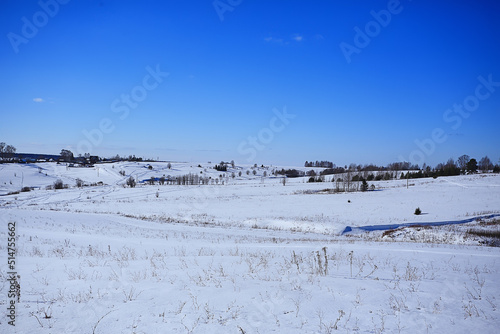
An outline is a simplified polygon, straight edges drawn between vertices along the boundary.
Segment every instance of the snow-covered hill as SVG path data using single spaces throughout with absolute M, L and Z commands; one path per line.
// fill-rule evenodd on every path
M 95 168 L 71 168 L 53 163 L 26 165 L 0 164 L 0 186 L 3 194 L 34 186 L 32 191 L 0 196 L 0 250 L 5 255 L 0 274 L 0 333 L 391 333 L 495 333 L 500 325 L 499 302 L 500 248 L 479 246 L 477 239 L 465 238 L 470 229 L 484 229 L 498 234 L 500 223 L 493 219 L 438 231 L 422 227 L 364 234 L 340 235 L 345 227 L 453 220 L 500 213 L 500 176 L 492 174 L 411 180 L 408 189 L 404 180 L 370 182 L 376 185 L 376 191 L 343 193 L 332 193 L 334 182 L 308 183 L 306 178 L 289 179 L 284 187 L 280 178 L 270 177 L 273 167 L 253 169 L 249 166 L 239 166 L 220 173 L 207 164 L 172 163 L 170 170 L 166 163 L 134 163 L 97 164 Z M 131 176 L 140 181 L 154 177 L 183 175 L 193 173 L 220 179 L 219 183 L 199 186 L 165 185 L 140 183 L 134 188 L 125 187 L 125 180 Z M 15 303 L 15 327 L 8 325 L 10 274 L 13 270 L 20 275 L 21 303 Z M 15 225 L 15 269 L 7 267 L 9 226 Z M 69 185 L 68 189 L 46 190 L 58 179 Z M 103 184 L 76 188 L 77 177 L 87 184 Z M 416 207 L 422 208 L 422 216 L 413 215 Z

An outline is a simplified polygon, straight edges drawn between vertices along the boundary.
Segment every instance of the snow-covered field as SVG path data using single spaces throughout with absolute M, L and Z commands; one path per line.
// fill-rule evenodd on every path
M 500 176 L 493 174 L 412 180 L 407 190 L 406 180 L 369 182 L 376 186 L 376 191 L 333 194 L 322 190 L 335 188 L 332 182 L 306 183 L 306 178 L 289 179 L 284 187 L 280 178 L 269 177 L 273 167 L 253 169 L 249 166 L 231 168 L 225 173 L 211 169 L 212 164 L 173 163 L 169 170 L 166 163 L 152 163 L 152 170 L 144 163 L 97 164 L 95 168 L 70 168 L 52 163 L 26 165 L 0 164 L 0 194 L 17 191 L 24 187 L 36 187 L 33 191 L 0 196 L 2 270 L 0 274 L 0 332 L 15 333 L 401 333 L 496 333 L 499 327 L 500 279 L 500 248 L 481 245 L 483 239 L 467 234 L 468 229 L 500 230 L 500 225 L 493 219 L 451 227 L 399 229 L 390 233 L 377 232 L 341 234 L 345 227 L 423 222 L 453 221 L 500 213 Z M 21 296 L 16 308 L 16 327 L 8 325 L 7 239 L 9 222 L 16 222 L 16 271 L 20 276 Z M 130 174 L 139 181 L 154 177 L 183 175 L 188 173 L 219 178 L 219 185 L 190 186 L 138 184 L 136 188 L 123 187 Z M 68 189 L 46 190 L 57 178 L 69 185 Z M 88 184 L 102 182 L 102 186 L 74 187 L 78 177 Z M 417 206 L 424 212 L 419 217 L 413 214 Z

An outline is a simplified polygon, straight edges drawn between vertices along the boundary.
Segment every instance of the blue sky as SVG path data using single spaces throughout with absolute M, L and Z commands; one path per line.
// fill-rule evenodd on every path
M 479 159 L 486 154 L 496 163 L 500 157 L 498 132 L 500 114 L 500 5 L 495 1 L 256 1 L 245 0 L 195 1 L 15 1 L 5 0 L 0 3 L 0 87 L 3 97 L 0 101 L 0 140 L 15 146 L 19 152 L 58 153 L 63 148 L 105 156 L 135 154 L 139 156 L 178 161 L 234 161 L 241 163 L 302 165 L 305 160 L 330 160 L 341 166 L 353 162 L 382 164 L 402 160 L 433 165 L 466 154 Z M 467 102 L 470 112 L 446 111 Z

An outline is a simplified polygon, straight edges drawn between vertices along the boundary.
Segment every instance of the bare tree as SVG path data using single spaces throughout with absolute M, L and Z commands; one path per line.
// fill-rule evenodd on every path
M 11 145 L 7 145 L 4 150 L 7 157 L 13 157 L 14 153 L 16 152 L 16 148 L 15 147 Z
M 461 169 L 462 173 L 465 173 L 467 165 L 468 161 L 469 163 L 470 157 L 467 155 L 461 155 L 457 160 L 457 164 L 460 169 Z
M 353 172 L 352 167 L 353 164 L 351 164 L 344 175 L 344 184 L 347 184 L 347 192 L 351 191 L 350 190 L 351 185 L 352 177 Z M 345 189 L 345 186 L 344 187 Z
M 72 152 L 70 150 L 62 149 L 60 155 L 63 160 L 67 162 L 69 162 L 73 160 L 74 156 Z
M 0 144 L 0 158 L 8 158 L 13 156 L 16 151 L 16 149 L 14 146 L 10 145 L 6 145 L 6 143 L 2 142 Z
M 457 166 L 456 165 L 453 159 L 454 158 L 449 158 L 445 166 L 449 168 L 453 168 Z
M 482 158 L 481 159 L 479 162 L 479 168 L 482 172 L 486 173 L 487 172 L 494 167 L 491 161 L 488 157 L 489 156 L 486 156 Z

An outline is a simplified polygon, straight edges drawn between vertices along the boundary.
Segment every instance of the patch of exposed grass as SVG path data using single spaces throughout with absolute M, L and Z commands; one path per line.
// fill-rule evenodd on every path
M 481 226 L 493 226 L 500 225 L 500 220 L 492 220 L 490 221 L 480 221 L 479 224 Z
M 500 231 L 492 231 L 480 230 L 470 229 L 466 232 L 468 235 L 472 235 L 476 236 L 489 238 L 500 239 Z

